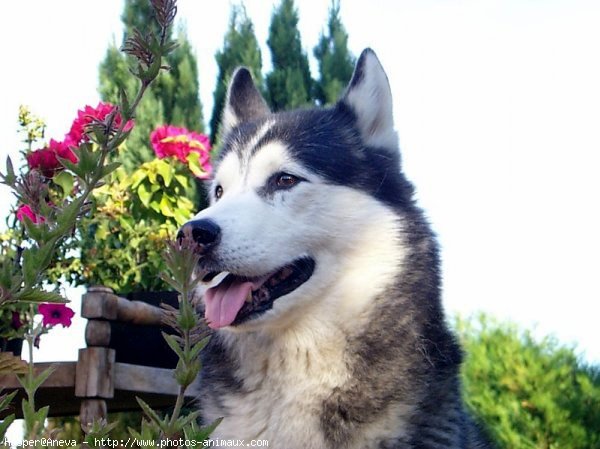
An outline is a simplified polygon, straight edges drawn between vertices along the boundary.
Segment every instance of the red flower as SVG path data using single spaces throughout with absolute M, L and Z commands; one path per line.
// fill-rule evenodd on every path
M 208 178 L 212 169 L 210 162 L 210 143 L 209 139 L 206 135 L 190 131 L 184 128 L 180 128 L 169 125 L 158 126 L 151 134 L 150 138 L 152 146 L 158 158 L 162 159 L 166 157 L 177 157 L 182 163 L 188 163 L 188 157 L 191 152 L 199 153 L 199 163 L 202 169 L 202 173 L 197 176 L 201 178 Z
M 45 326 L 51 326 L 61 324 L 65 327 L 69 327 L 71 324 L 71 320 L 75 314 L 75 312 L 64 304 L 50 303 L 45 303 L 38 306 L 38 312 L 43 316 L 42 324 Z
M 83 108 L 85 109 L 77 111 L 77 117 L 73 122 L 67 138 L 76 146 L 83 142 L 90 140 L 85 133 L 85 127 L 92 122 L 93 119 L 101 121 L 105 119 L 114 109 L 116 106 L 109 103 L 99 102 L 97 107 L 94 108 L 88 105 Z M 122 122 L 122 118 L 120 114 L 117 114 L 114 120 L 114 124 L 118 127 L 120 127 Z M 125 124 L 124 131 L 128 131 L 132 129 L 134 124 L 132 120 L 130 120 Z
M 20 205 L 16 212 L 17 219 L 22 222 L 24 219 L 24 217 L 28 217 L 32 223 L 36 224 L 41 223 L 45 221 L 44 217 L 35 214 L 29 205 Z
M 63 142 L 58 142 L 52 139 L 50 140 L 49 147 L 51 149 L 55 152 L 58 157 L 69 160 L 70 162 L 74 164 L 78 162 L 78 159 L 71 147 L 75 147 L 78 145 L 71 140 L 67 135 Z
M 72 141 L 68 138 L 63 142 L 59 142 L 52 139 L 46 147 L 37 150 L 30 153 L 26 156 L 30 169 L 38 169 L 45 177 L 50 178 L 57 172 L 63 169 L 63 167 L 58 158 L 67 159 L 73 163 L 77 163 L 78 159 L 74 152 L 71 150 L 70 146 L 74 146 Z

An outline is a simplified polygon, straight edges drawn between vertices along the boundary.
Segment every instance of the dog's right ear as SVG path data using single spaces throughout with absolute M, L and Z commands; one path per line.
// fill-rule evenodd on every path
M 221 119 L 220 132 L 222 136 L 226 134 L 239 124 L 246 121 L 263 117 L 269 114 L 270 111 L 264 99 L 254 84 L 250 71 L 244 67 L 239 67 L 233 74 L 229 85 L 224 108 Z
M 353 75 L 347 88 L 340 101 L 352 110 L 356 117 L 358 127 L 365 143 L 371 146 L 387 148 L 397 151 L 398 145 L 398 138 L 394 129 L 391 91 L 387 76 L 381 64 L 374 51 L 367 47 L 361 54 L 356 64 Z

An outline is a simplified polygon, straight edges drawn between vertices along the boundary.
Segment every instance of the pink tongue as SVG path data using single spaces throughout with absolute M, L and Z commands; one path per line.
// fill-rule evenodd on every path
M 209 327 L 216 329 L 230 325 L 235 319 L 237 314 L 242 307 L 249 292 L 254 284 L 248 281 L 242 282 L 234 280 L 232 284 L 226 285 L 221 284 L 207 290 L 204 297 L 206 306 L 205 311 L 205 317 Z

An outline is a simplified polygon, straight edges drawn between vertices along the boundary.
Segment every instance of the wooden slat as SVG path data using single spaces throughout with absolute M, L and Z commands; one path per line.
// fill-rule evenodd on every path
M 86 402 L 86 408 L 84 412 L 92 416 L 100 412 L 92 408 L 102 406 L 103 400 L 107 405 L 107 409 L 112 412 L 119 411 L 140 410 L 135 397 L 139 396 L 152 407 L 156 409 L 168 408 L 174 405 L 178 387 L 173 377 L 173 370 L 120 363 L 114 363 L 114 394 L 112 398 L 83 398 L 75 396 L 75 384 L 76 362 L 58 362 L 54 363 L 39 363 L 35 365 L 37 372 L 46 369 L 51 365 L 55 366 L 55 370 L 48 379 L 39 389 L 36 395 L 36 403 L 39 407 L 50 405 L 50 416 L 64 416 L 75 415 L 81 412 L 81 402 L 90 399 L 95 399 L 101 402 Z M 0 413 L 0 419 L 10 413 L 15 413 L 18 418 L 22 417 L 20 403 L 24 396 L 24 392 L 14 375 L 2 375 L 0 379 L 0 386 L 6 389 L 4 393 L 17 389 L 19 393 L 13 402 L 13 406 L 8 410 Z M 186 389 L 186 398 L 193 402 L 198 395 L 197 383 Z
M 131 301 L 117 296 L 117 321 L 126 322 L 136 324 L 160 326 L 164 315 L 164 310 L 160 308 L 141 301 Z
M 153 393 L 177 396 L 179 387 L 174 378 L 173 370 L 162 368 L 149 367 L 129 364 L 125 363 L 115 363 L 115 389 L 138 392 Z M 186 396 L 193 397 L 197 396 L 199 392 L 195 384 L 192 384 L 186 391 Z
M 89 319 L 100 319 L 121 321 L 135 324 L 150 325 L 161 325 L 164 314 L 163 309 L 141 301 L 131 301 L 125 298 L 119 297 L 104 287 L 95 287 L 89 289 L 87 293 L 83 295 L 82 302 L 82 316 Z
M 73 388 L 75 385 L 76 362 L 54 362 L 50 363 L 36 363 L 35 368 L 36 372 L 40 372 L 51 366 L 54 366 L 54 371 L 49 377 L 43 385 L 46 387 L 53 388 L 68 387 Z M 17 379 L 16 375 L 0 375 L 0 387 L 9 389 L 20 388 L 21 386 Z

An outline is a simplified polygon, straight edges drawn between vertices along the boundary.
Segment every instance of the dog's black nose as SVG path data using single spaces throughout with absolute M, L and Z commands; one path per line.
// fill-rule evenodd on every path
M 177 239 L 183 239 L 185 235 L 191 235 L 193 239 L 197 244 L 202 245 L 206 249 L 215 245 L 218 241 L 220 237 L 221 231 L 220 227 L 214 222 L 208 219 L 200 219 L 196 220 L 190 221 L 181 228 L 177 235 Z

